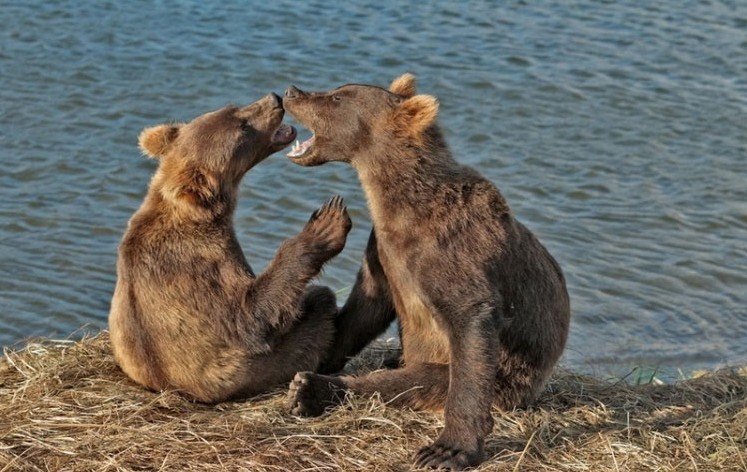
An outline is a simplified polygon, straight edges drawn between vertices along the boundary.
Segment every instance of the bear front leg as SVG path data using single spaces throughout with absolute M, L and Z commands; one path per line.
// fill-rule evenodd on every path
M 254 319 L 264 319 L 275 329 L 280 329 L 279 333 L 286 331 L 300 314 L 300 304 L 307 285 L 313 277 L 317 276 L 324 264 L 342 251 L 352 224 L 341 197 L 337 196 L 327 201 L 323 206 L 314 212 L 300 234 L 283 242 L 273 259 L 263 273 L 254 280 L 246 294 L 245 303 L 247 310 Z
M 492 431 L 493 421 L 491 410 L 495 382 L 496 368 L 495 364 L 498 345 L 498 334 L 495 323 L 490 314 L 490 310 L 486 308 L 476 313 L 464 313 L 454 317 L 452 328 L 455 332 L 451 339 L 450 383 L 444 411 L 445 426 L 438 439 L 432 444 L 421 449 L 415 457 L 415 464 L 419 467 L 459 470 L 480 464 L 484 459 L 484 444 L 486 436 Z
M 379 259 L 375 230 L 372 229 L 364 255 L 363 261 L 350 295 L 335 320 L 336 334 L 333 347 L 319 369 L 320 373 L 334 373 L 342 370 L 348 359 L 356 355 L 371 341 L 383 332 L 395 318 L 396 314 L 388 283 Z

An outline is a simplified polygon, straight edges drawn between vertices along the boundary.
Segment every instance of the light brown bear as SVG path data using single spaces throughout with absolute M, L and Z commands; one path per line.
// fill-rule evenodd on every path
M 299 235 L 284 241 L 264 272 L 257 277 L 247 263 L 232 226 L 239 184 L 245 172 L 295 139 L 295 128 L 281 123 L 284 113 L 281 99 L 273 93 L 246 107 L 229 106 L 203 115 L 186 124 L 165 124 L 143 130 L 138 141 L 144 153 L 161 161 L 143 203 L 131 219 L 119 249 L 116 284 L 109 317 L 112 346 L 116 360 L 127 375 L 150 390 L 176 389 L 189 398 L 209 403 L 251 396 L 290 380 L 297 370 L 315 370 L 331 344 L 334 331 L 333 320 L 337 310 L 335 295 L 326 287 L 306 285 L 319 273 L 323 265 L 343 249 L 351 223 L 341 198 L 335 197 L 314 213 Z
M 343 400 L 345 390 L 368 396 L 378 392 L 385 403 L 416 408 L 444 408 L 445 426 L 437 440 L 417 453 L 415 465 L 435 468 L 462 469 L 484 461 L 484 440 L 493 428 L 492 403 L 505 410 L 528 405 L 541 392 L 564 348 L 569 327 L 570 305 L 564 278 L 559 265 L 531 232 L 515 218 L 498 189 L 476 171 L 456 163 L 436 123 L 438 104 L 433 96 L 416 95 L 414 76 L 407 74 L 395 80 L 389 89 L 365 85 L 346 85 L 327 92 L 308 93 L 291 86 L 284 95 L 285 110 L 313 132 L 312 138 L 294 147 L 288 156 L 298 164 L 309 166 L 335 161 L 349 162 L 356 170 L 368 201 L 373 226 L 361 269 L 351 294 L 336 320 L 338 333 L 331 354 L 324 363 L 324 371 L 334 372 L 398 317 L 403 351 L 403 367 L 359 377 L 299 373 L 292 381 L 287 399 L 294 414 L 315 415 Z

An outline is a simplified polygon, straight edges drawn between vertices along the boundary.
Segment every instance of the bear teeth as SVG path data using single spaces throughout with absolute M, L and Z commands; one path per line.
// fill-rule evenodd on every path
M 290 157 L 299 157 L 305 154 L 313 146 L 314 140 L 313 135 L 311 138 L 303 142 L 296 141 L 291 148 L 291 151 L 287 155 Z

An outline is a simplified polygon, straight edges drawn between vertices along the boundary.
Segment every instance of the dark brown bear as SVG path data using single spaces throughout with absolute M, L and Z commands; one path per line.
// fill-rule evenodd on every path
M 541 392 L 563 350 L 569 329 L 570 305 L 564 279 L 559 265 L 528 229 L 515 219 L 496 187 L 472 169 L 455 162 L 436 122 L 438 104 L 435 97 L 415 94 L 414 76 L 407 74 L 395 80 L 389 90 L 369 85 L 346 85 L 328 92 L 307 93 L 291 86 L 283 99 L 287 111 L 314 133 L 311 139 L 294 147 L 288 157 L 300 165 L 311 166 L 333 161 L 348 162 L 356 169 L 369 204 L 373 227 L 362 266 L 351 294 L 336 321 L 338 336 L 323 369 L 332 373 L 398 317 L 403 350 L 403 367 L 362 376 L 333 377 L 304 372 L 297 375 L 290 386 L 288 401 L 293 414 L 316 415 L 342 400 L 345 390 L 366 396 L 378 391 L 385 402 L 416 408 L 444 408 L 445 426 L 439 438 L 416 454 L 416 466 L 461 469 L 484 461 L 484 440 L 492 429 L 491 403 L 505 410 L 527 405 Z
M 273 386 L 288 382 L 298 370 L 315 370 L 332 342 L 336 309 L 335 295 L 327 287 L 307 286 L 326 262 L 341 251 L 352 224 L 339 196 L 315 212 L 300 234 L 284 242 L 264 272 L 256 277 L 246 260 L 232 228 L 239 184 L 246 172 L 271 154 L 285 147 L 297 135 L 292 127 L 281 124 L 284 113 L 280 98 L 273 94 L 245 107 L 229 106 L 201 116 L 186 124 L 166 124 L 144 130 L 139 139 L 142 152 L 161 161 L 142 205 L 130 221 L 119 250 L 118 275 L 109 320 L 114 356 L 125 373 L 150 390 L 175 389 L 193 399 L 210 403 L 257 394 Z

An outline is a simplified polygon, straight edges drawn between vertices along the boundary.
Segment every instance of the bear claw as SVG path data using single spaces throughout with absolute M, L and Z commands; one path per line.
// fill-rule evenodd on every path
M 481 453 L 477 451 L 471 452 L 455 447 L 444 444 L 437 443 L 424 447 L 419 450 L 415 457 L 415 466 L 419 468 L 424 468 L 448 470 L 462 470 L 479 464 L 483 459 Z
M 333 212 L 339 212 L 346 216 L 347 214 L 347 209 L 341 196 L 335 195 L 329 199 L 319 208 L 313 212 L 310 218 L 310 222 L 321 217 L 324 213 Z
M 333 377 L 323 376 L 315 374 L 311 372 L 298 372 L 290 383 L 286 401 L 286 406 L 294 416 L 318 416 L 324 413 L 327 408 L 332 407 L 341 403 L 344 397 L 343 386 L 342 382 Z

